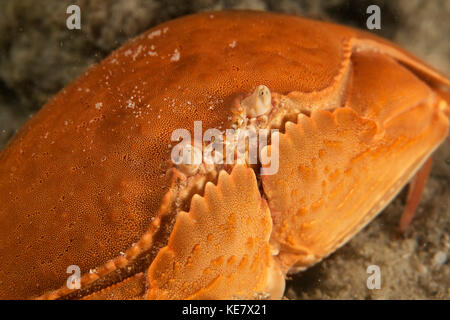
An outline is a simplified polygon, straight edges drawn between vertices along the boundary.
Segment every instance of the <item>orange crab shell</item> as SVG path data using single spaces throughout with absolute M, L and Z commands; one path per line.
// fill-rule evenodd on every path
M 164 298 L 207 298 L 254 297 L 269 291 L 274 297 L 282 295 L 283 274 L 311 265 L 329 254 L 370 221 L 402 187 L 425 159 L 445 138 L 448 127 L 446 94 L 450 81 L 398 47 L 377 37 L 349 28 L 282 14 L 243 11 L 196 14 L 167 22 L 130 41 L 64 89 L 27 123 L 0 155 L 0 221 L 0 298 Z M 192 129 L 194 120 L 202 120 L 204 129 L 229 127 L 234 99 L 250 92 L 262 83 L 281 98 L 286 98 L 302 110 L 280 135 L 280 169 L 275 175 L 263 177 L 263 196 L 258 189 L 257 179 L 252 169 L 237 165 L 228 174 L 224 171 L 195 194 L 185 210 L 174 212 L 179 192 L 174 186 L 181 179 L 176 170 L 167 171 L 165 165 L 170 158 L 170 133 L 177 128 Z M 81 291 L 67 289 L 66 284 L 68 265 L 78 265 L 82 270 Z

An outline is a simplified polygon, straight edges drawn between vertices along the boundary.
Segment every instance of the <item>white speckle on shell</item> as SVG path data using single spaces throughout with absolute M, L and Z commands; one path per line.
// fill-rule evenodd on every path
M 135 103 L 133 101 L 129 100 L 127 102 L 126 108 L 134 109 L 135 107 Z
M 175 49 L 173 54 L 171 56 L 170 61 L 174 62 L 179 61 L 180 57 L 180 53 L 178 49 Z
M 152 38 L 157 37 L 161 35 L 161 30 L 156 30 L 152 32 L 148 35 L 148 39 L 154 39 Z

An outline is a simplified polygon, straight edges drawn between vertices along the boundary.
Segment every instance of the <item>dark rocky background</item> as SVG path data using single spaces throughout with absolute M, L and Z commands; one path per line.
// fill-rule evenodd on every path
M 336 22 L 364 29 L 367 16 L 366 8 L 373 3 L 381 7 L 382 29 L 375 32 L 401 45 L 448 76 L 450 72 L 450 21 L 450 0 L 282 0 L 151 0 L 147 1 L 141 0 L 48 0 L 44 1 L 22 0 L 0 0 L 0 150 L 21 125 L 53 95 L 93 64 L 98 62 L 128 39 L 161 22 L 184 15 L 205 10 L 236 9 L 252 9 L 284 12 Z M 319 298 L 344 299 L 450 299 L 450 265 L 448 261 L 450 220 L 450 191 L 449 187 L 450 169 L 450 145 L 448 141 L 437 151 L 431 177 L 416 217 L 406 234 L 399 234 L 396 227 L 404 205 L 405 191 L 377 218 L 346 245 L 326 260 L 306 271 L 293 277 L 288 283 L 286 293 L 287 298 L 315 299 Z M 69 4 L 77 4 L 81 7 L 82 21 L 82 30 L 68 30 L 65 25 L 66 9 Z M 382 285 L 380 290 L 368 290 L 366 286 L 367 277 L 366 268 L 374 263 L 381 268 Z

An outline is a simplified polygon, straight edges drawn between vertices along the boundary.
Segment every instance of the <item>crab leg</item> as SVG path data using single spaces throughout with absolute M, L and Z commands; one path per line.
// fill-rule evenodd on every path
M 429 157 L 423 165 L 418 171 L 410 183 L 409 188 L 406 204 L 406 206 L 402 215 L 399 223 L 399 227 L 400 231 L 404 232 L 413 219 L 416 210 L 421 198 L 426 185 L 427 180 L 432 166 L 432 157 Z

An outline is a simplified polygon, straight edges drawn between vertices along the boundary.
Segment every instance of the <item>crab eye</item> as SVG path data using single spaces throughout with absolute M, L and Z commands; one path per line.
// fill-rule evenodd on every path
M 194 175 L 198 170 L 202 161 L 202 151 L 195 147 L 190 144 L 186 144 L 181 151 L 176 160 L 176 164 L 178 169 L 182 172 L 188 175 Z
M 271 110 L 272 106 L 271 95 L 269 88 L 264 85 L 259 85 L 253 93 L 253 94 L 243 100 L 242 100 L 241 104 L 246 110 L 247 115 L 252 118 L 258 117 L 267 113 Z

